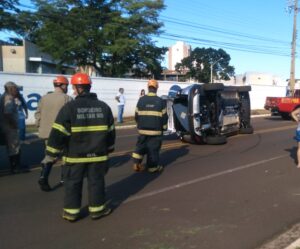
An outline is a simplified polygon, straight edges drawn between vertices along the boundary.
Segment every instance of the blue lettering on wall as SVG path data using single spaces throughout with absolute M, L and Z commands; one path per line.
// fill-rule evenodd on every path
M 35 111 L 37 109 L 38 103 L 41 98 L 41 95 L 40 95 L 36 93 L 31 93 L 33 94 L 30 94 L 27 96 L 29 100 L 27 102 L 27 107 L 29 111 Z

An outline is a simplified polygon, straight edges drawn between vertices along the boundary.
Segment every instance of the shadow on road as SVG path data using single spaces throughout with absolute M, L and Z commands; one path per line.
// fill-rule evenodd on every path
M 280 115 L 278 116 L 271 116 L 265 117 L 266 120 L 279 121 L 283 122 L 284 120 L 284 122 L 291 121 L 291 119 L 283 119 Z
M 290 156 L 294 161 L 294 162 L 297 166 L 298 163 L 297 158 L 297 146 L 295 146 L 289 149 L 285 149 L 285 151 L 289 152 Z
M 148 184 L 160 176 L 160 174 L 164 174 L 164 172 L 151 174 L 146 172 L 142 172 L 140 173 L 134 173 L 122 180 L 107 187 L 107 195 L 108 199 L 112 199 L 111 204 L 112 208 L 115 209 L 122 203 L 130 197 L 134 195 L 143 189 Z M 162 165 L 166 168 L 170 166 L 175 161 L 179 158 L 185 156 L 188 152 L 188 145 L 184 145 L 178 149 L 167 150 L 161 153 L 160 160 Z
M 125 164 L 129 161 L 131 160 L 131 154 L 125 154 L 127 155 L 114 156 L 110 158 L 110 163 L 109 161 L 110 167 L 111 168 L 116 168 L 121 166 Z

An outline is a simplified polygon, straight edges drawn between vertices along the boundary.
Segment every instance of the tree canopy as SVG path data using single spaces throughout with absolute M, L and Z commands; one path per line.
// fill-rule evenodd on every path
M 15 21 L 16 21 L 15 17 L 15 13 L 19 11 L 19 9 L 15 6 L 18 6 L 19 2 L 19 0 L 1 0 L 0 3 L 0 30 L 6 30 L 4 29 L 11 30 L 15 28 Z
M 151 36 L 160 34 L 162 25 L 158 20 L 159 13 L 164 7 L 163 0 L 89 0 L 31 0 L 36 9 L 34 12 L 22 11 L 19 15 L 19 20 L 16 32 L 39 46 L 43 52 L 47 52 L 55 59 L 59 60 L 61 64 L 65 63 L 72 64 L 79 66 L 93 66 L 101 76 L 109 76 L 120 77 L 125 75 L 131 71 L 132 77 L 146 77 L 150 75 L 158 75 L 163 71 L 160 63 L 167 48 L 159 48 L 155 44 Z
M 234 67 L 229 65 L 231 59 L 229 54 L 228 54 L 222 49 L 217 50 L 212 48 L 200 48 L 196 47 L 191 53 L 190 56 L 183 59 L 181 63 L 177 63 L 175 67 L 176 71 L 181 72 L 181 73 L 186 72 L 186 79 L 191 78 L 197 80 L 198 82 L 209 83 L 211 80 L 211 65 L 212 67 L 212 73 L 213 79 L 229 80 L 229 77 L 234 75 Z

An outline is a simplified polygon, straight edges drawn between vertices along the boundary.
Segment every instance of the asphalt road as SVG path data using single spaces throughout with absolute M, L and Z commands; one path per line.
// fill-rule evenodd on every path
M 291 121 L 284 121 L 277 117 L 253 118 L 254 134 L 228 137 L 228 144 L 217 146 L 183 144 L 173 136 L 166 137 L 161 154 L 161 162 L 166 168 L 161 174 L 135 173 L 131 170 L 130 152 L 134 149 L 137 133 L 135 129 L 118 131 L 116 149 L 111 158 L 111 168 L 107 176 L 107 195 L 114 209 L 112 215 L 93 222 L 87 215 L 87 197 L 86 190 L 83 191 L 83 218 L 75 223 L 69 223 L 61 218 L 63 195 L 63 187 L 58 186 L 60 167 L 55 167 L 50 181 L 55 188 L 53 192 L 45 193 L 40 191 L 37 185 L 39 171 L 36 167 L 31 173 L 0 177 L 0 249 L 97 249 L 238 249 L 255 249 L 300 221 L 300 171 L 295 166 L 296 143 L 293 139 L 296 124 Z M 23 145 L 22 161 L 35 166 L 43 156 L 42 142 L 34 142 L 29 145 Z M 5 153 L 1 150 L 1 167 L 5 169 L 7 162 Z

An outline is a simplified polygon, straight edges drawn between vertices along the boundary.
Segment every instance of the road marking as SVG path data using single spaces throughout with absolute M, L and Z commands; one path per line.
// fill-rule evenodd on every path
M 202 177 L 201 177 L 191 180 L 183 182 L 167 187 L 157 190 L 152 191 L 144 194 L 137 195 L 133 197 L 127 199 L 127 200 L 123 202 L 126 203 L 150 197 L 163 193 L 170 191 L 201 182 L 212 179 L 217 178 L 217 177 L 227 175 L 235 172 L 254 167 L 258 166 L 283 158 L 290 156 L 286 154 L 282 155 L 266 159 L 251 163 L 239 166 L 235 168 L 230 169 L 216 173 Z

